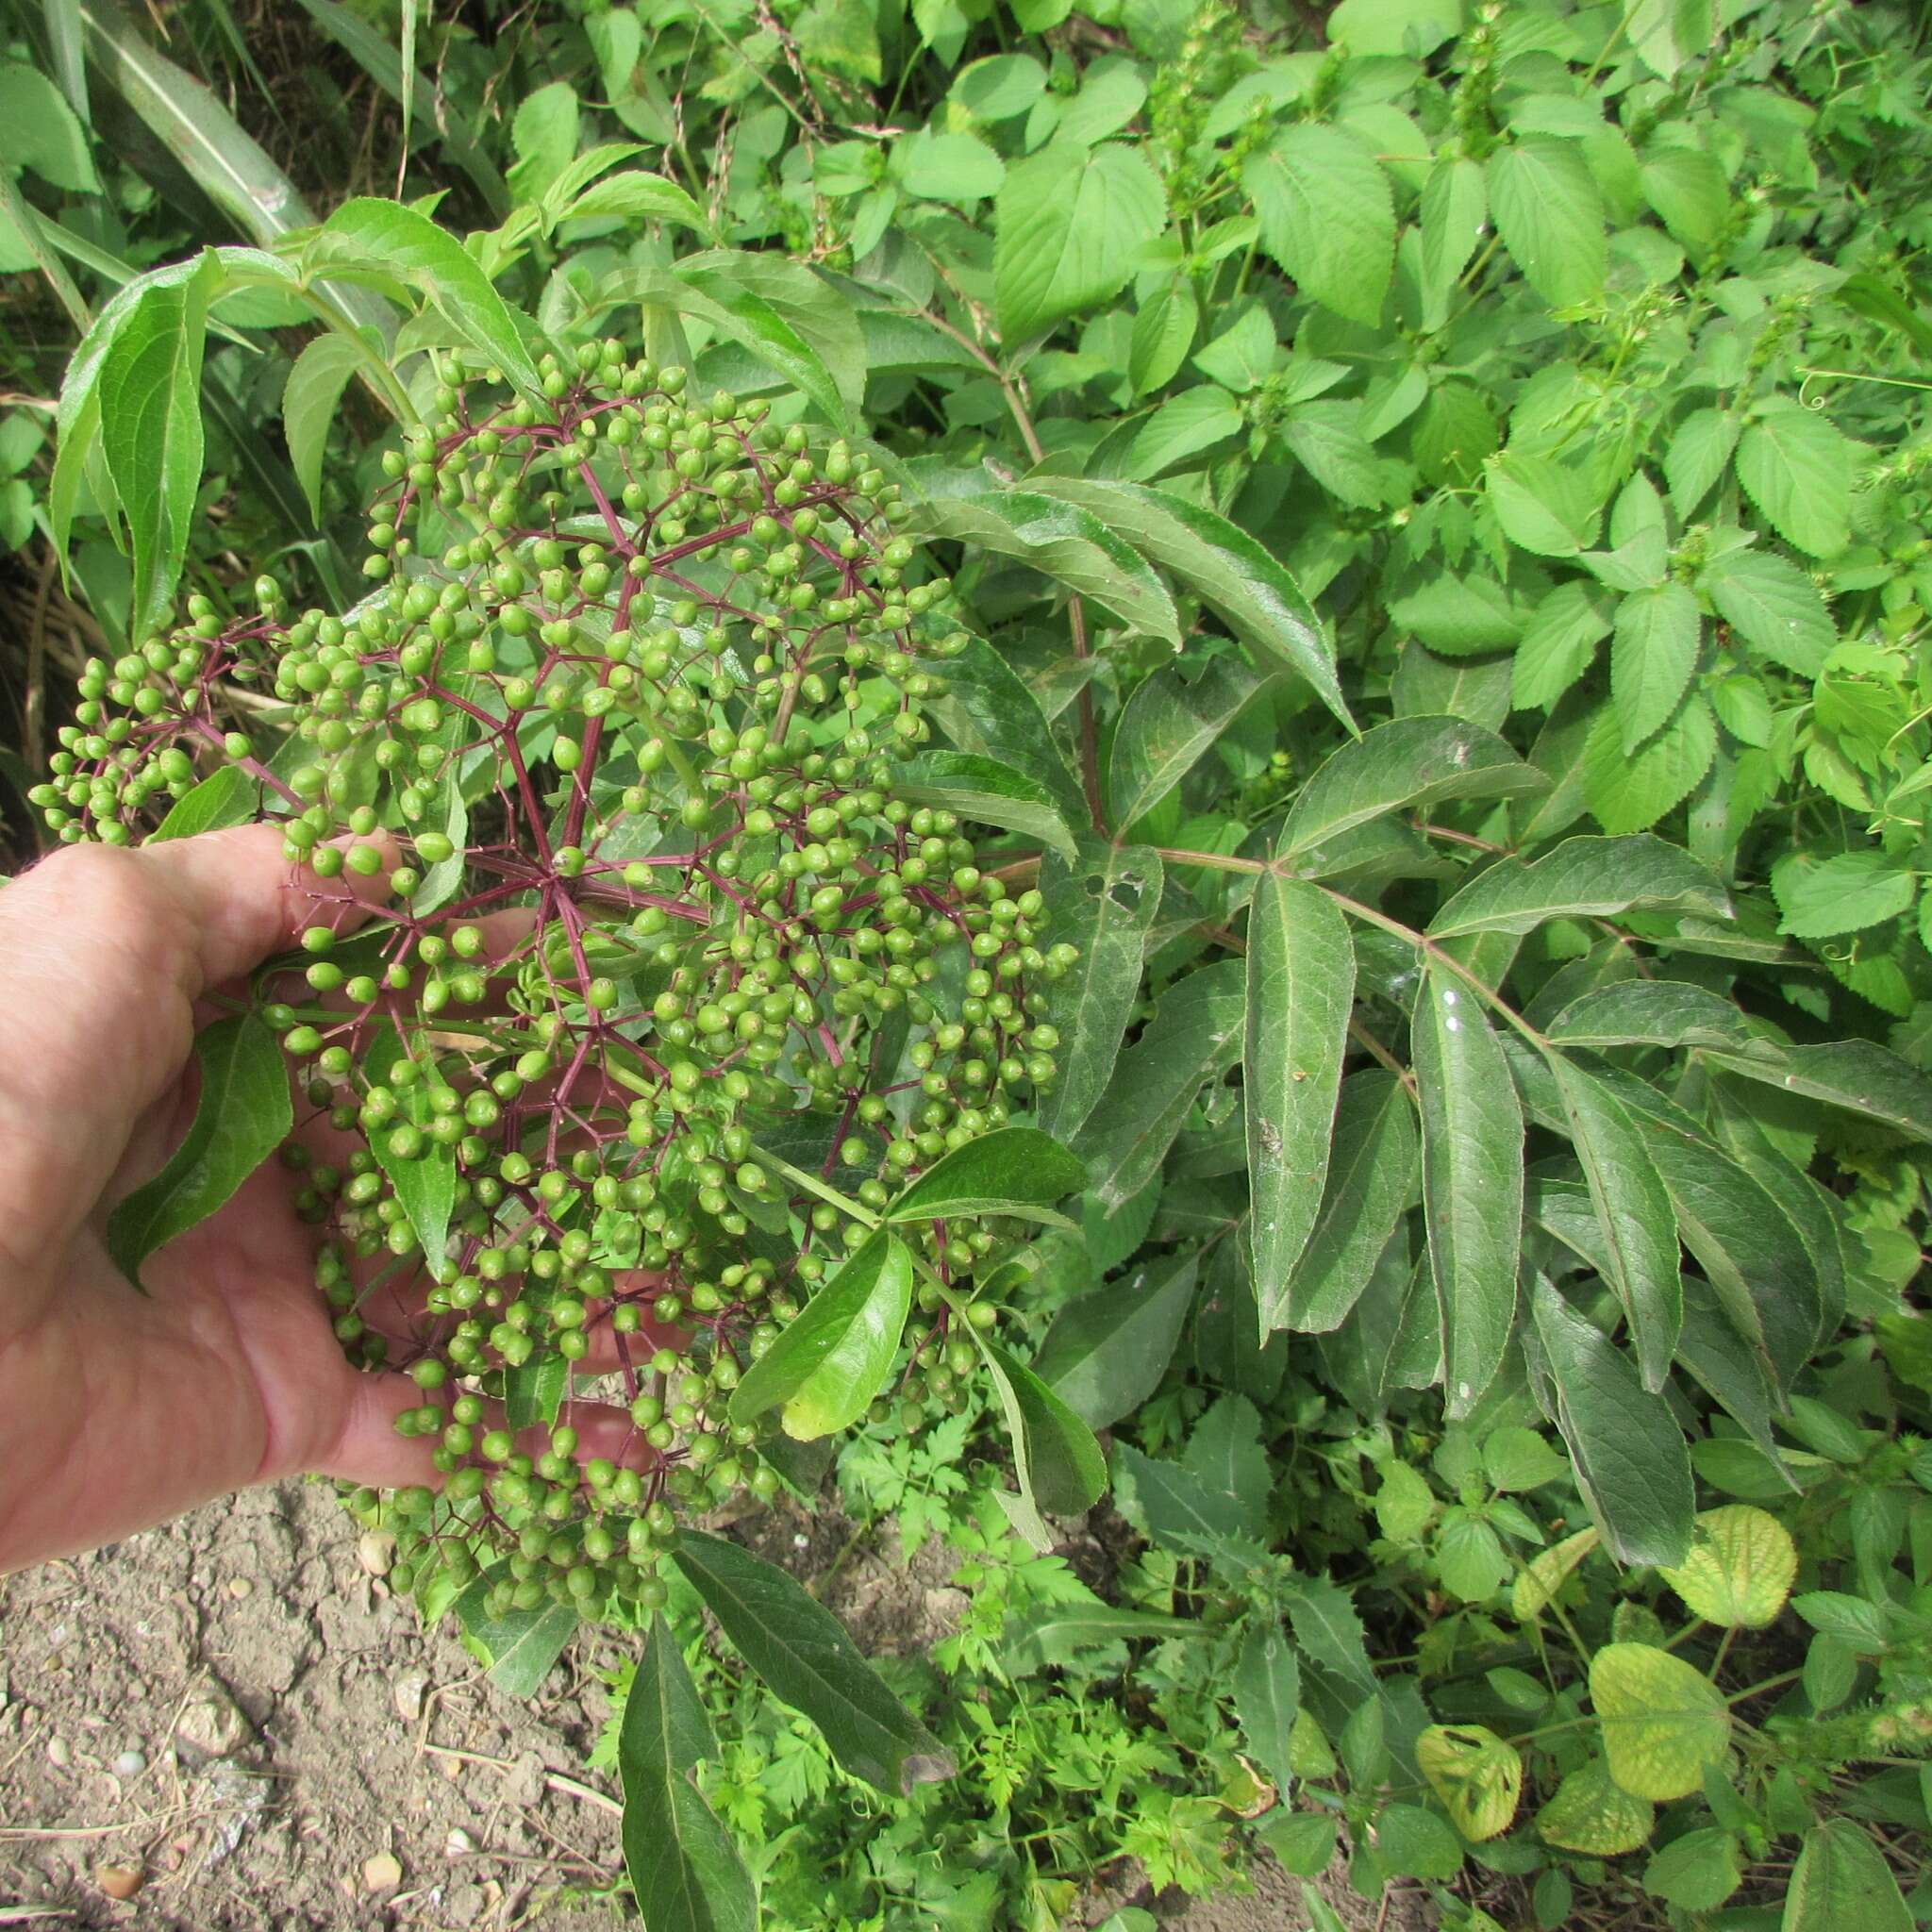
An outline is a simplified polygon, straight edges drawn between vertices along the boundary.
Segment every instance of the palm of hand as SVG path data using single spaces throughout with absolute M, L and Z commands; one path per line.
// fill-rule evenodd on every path
M 120 1537 L 233 1488 L 309 1468 L 387 1487 L 429 1477 L 428 1446 L 397 1437 L 392 1418 L 416 1396 L 407 1376 L 360 1374 L 345 1361 L 312 1280 L 314 1236 L 294 1214 L 291 1178 L 278 1162 L 255 1173 L 216 1215 L 148 1258 L 143 1296 L 121 1274 L 103 1243 L 106 1206 L 153 1173 L 192 1110 L 187 1058 L 196 996 L 284 943 L 308 914 L 288 896 L 276 836 L 251 826 L 136 855 L 85 847 L 34 871 L 0 897 L 0 1121 L 14 1156 L 0 1182 L 0 1568 Z

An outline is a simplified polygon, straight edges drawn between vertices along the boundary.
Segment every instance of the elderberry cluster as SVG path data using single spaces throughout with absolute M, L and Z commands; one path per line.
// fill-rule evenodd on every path
M 881 468 L 841 441 L 820 450 L 759 399 L 687 400 L 685 376 L 599 342 L 542 362 L 542 400 L 509 395 L 495 371 L 448 356 L 428 418 L 387 455 L 364 566 L 377 588 L 347 614 L 291 610 L 268 576 L 242 615 L 191 598 L 186 624 L 84 674 L 80 704 L 37 801 L 62 840 L 139 841 L 167 808 L 275 821 L 315 908 L 301 952 L 259 976 L 257 1008 L 293 1064 L 309 1110 L 284 1154 L 322 1235 L 316 1279 L 352 1359 L 407 1370 L 422 1392 L 398 1427 L 432 1441 L 442 1487 L 351 1497 L 358 1515 L 397 1528 L 399 1587 L 489 1570 L 488 1610 L 662 1601 L 657 1570 L 677 1510 L 775 1489 L 768 1423 L 733 1423 L 730 1393 L 901 1187 L 1027 1103 L 1056 1072 L 1043 991 L 1075 958 L 1043 940 L 1041 897 L 980 869 L 954 814 L 904 794 L 946 658 L 964 649 L 946 584 L 895 528 L 905 510 Z M 913 1238 L 927 1270 L 895 1391 L 873 1402 L 874 1423 L 958 1406 L 977 1355 L 962 1328 L 997 1319 L 978 1291 L 1010 1229 L 958 1217 Z

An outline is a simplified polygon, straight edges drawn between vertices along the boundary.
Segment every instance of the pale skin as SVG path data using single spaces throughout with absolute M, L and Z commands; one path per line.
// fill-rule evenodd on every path
M 236 1489 L 311 1471 L 381 1488 L 434 1480 L 427 1442 L 396 1435 L 394 1415 L 423 1398 L 403 1374 L 363 1374 L 346 1363 L 312 1279 L 316 1233 L 293 1213 L 294 1179 L 275 1161 L 255 1173 L 215 1215 L 148 1259 L 141 1295 L 108 1258 L 101 1232 L 109 1206 L 158 1170 L 192 1113 L 192 1034 L 212 1014 L 207 997 L 290 945 L 315 915 L 312 889 L 296 883 L 275 828 L 254 825 L 129 852 L 91 845 L 60 853 L 0 891 L 0 1572 L 115 1541 Z

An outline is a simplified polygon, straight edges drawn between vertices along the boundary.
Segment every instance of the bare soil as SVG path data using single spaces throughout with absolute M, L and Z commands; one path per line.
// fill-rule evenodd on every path
M 410 1932 L 610 1932 L 638 1923 L 611 1892 L 622 1868 L 614 1789 L 582 1767 L 609 1715 L 603 1674 L 620 1659 L 615 1636 L 587 1631 L 572 1645 L 536 1700 L 524 1705 L 496 1691 L 447 1625 L 429 1633 L 362 1563 L 354 1528 L 325 1487 L 292 1484 L 244 1493 L 98 1554 L 0 1579 L 0 1924 L 191 1932 L 321 1932 L 321 1928 L 410 1928 Z M 828 1598 L 869 1648 L 901 1651 L 934 1641 L 964 1606 L 936 1548 L 899 1569 L 869 1557 L 841 1563 Z M 1156 1899 L 1133 1876 L 1080 1911 L 1086 1924 L 1124 1903 L 1150 1908 L 1172 1932 L 1261 1932 L 1307 1925 L 1299 1887 L 1263 1857 L 1248 1896 Z M 830 1513 L 745 1524 L 739 1532 L 809 1574 L 836 1563 L 851 1527 Z M 1339 1884 L 1323 1887 L 1351 1926 L 1376 1923 Z M 1392 1911 L 1388 1932 L 1418 1932 L 1424 1920 Z

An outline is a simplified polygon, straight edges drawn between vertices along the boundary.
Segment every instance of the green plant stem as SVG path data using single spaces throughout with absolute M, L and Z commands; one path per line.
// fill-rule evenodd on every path
M 1157 855 L 1165 862 L 1201 867 L 1206 869 L 1254 875 L 1269 873 L 1276 869 L 1273 862 L 1176 848 L 1156 847 Z
M 876 1228 L 882 1224 L 882 1217 L 830 1186 L 818 1177 L 759 1148 L 757 1152 L 758 1159 L 796 1186 L 843 1212 L 868 1228 Z
M 1505 1001 L 1476 974 L 1438 943 L 1417 930 L 1324 885 L 1321 889 L 1345 911 L 1415 946 L 1434 962 L 1458 978 L 1487 1006 L 1541 1053 L 1555 1052 L 1552 1042 Z
M 1036 465 L 1046 458 L 1018 380 L 979 343 L 937 312 L 927 309 L 925 318 L 963 347 L 997 381 L 1028 456 Z M 1090 685 L 1083 685 L 1075 700 L 1080 741 L 1083 789 L 1094 830 L 1103 833 L 1107 830 L 1099 770 L 1097 724 Z M 1083 661 L 1091 655 L 1082 599 L 1073 594 L 1067 607 L 1074 657 Z
M 1802 1680 L 1803 1670 L 1793 1669 L 1774 1675 L 1725 1698 L 1726 1705 L 1737 1705 Z

